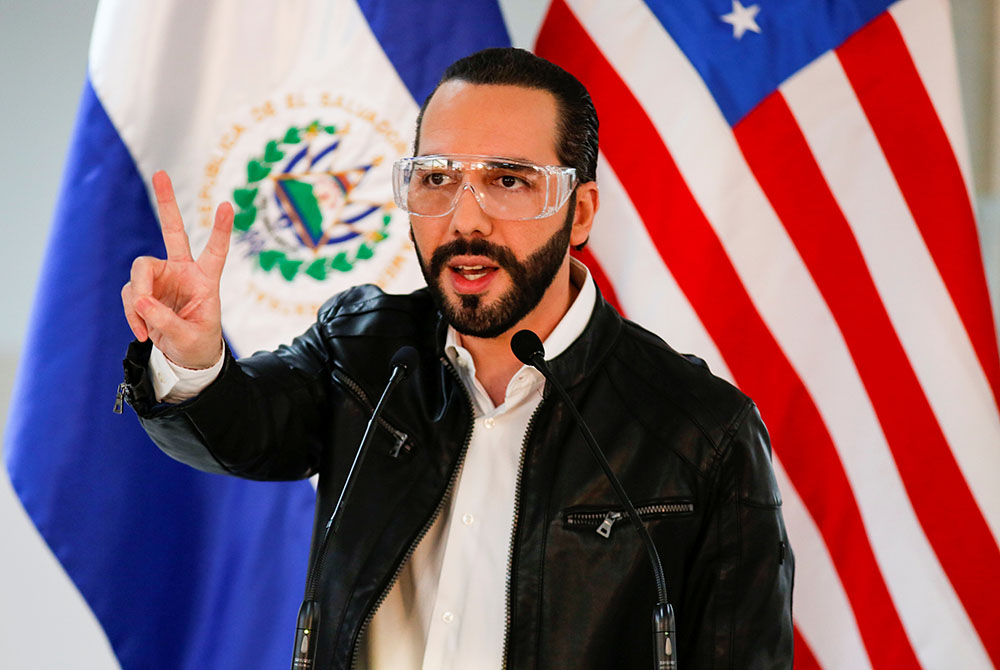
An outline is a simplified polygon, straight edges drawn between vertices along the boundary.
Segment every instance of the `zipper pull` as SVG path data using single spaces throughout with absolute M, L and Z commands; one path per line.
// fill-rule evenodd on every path
M 623 514 L 622 512 L 614 511 L 610 511 L 605 517 L 601 524 L 596 530 L 597 533 L 605 538 L 609 538 L 611 533 L 612 527 L 616 521 L 622 518 Z
M 127 391 L 127 386 L 125 382 L 123 382 L 118 385 L 115 403 L 112 411 L 116 414 L 122 414 L 124 397 Z
M 392 449 L 390 451 L 390 456 L 393 458 L 398 458 L 402 452 L 409 452 L 409 448 L 406 441 L 408 436 L 404 434 L 395 435 L 395 442 Z

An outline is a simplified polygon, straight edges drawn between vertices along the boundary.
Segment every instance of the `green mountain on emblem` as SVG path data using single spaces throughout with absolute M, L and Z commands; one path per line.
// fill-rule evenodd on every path
M 279 182 L 279 186 L 284 191 L 297 213 L 300 221 L 307 229 L 314 242 L 317 242 L 322 235 L 323 230 L 323 216 L 318 202 L 314 192 L 313 184 L 297 180 L 290 179 Z
M 276 180 L 276 194 L 282 203 L 302 241 L 314 249 L 325 243 L 325 236 L 330 227 L 339 220 L 346 201 L 347 190 L 344 183 L 334 175 L 322 173 L 311 173 Z

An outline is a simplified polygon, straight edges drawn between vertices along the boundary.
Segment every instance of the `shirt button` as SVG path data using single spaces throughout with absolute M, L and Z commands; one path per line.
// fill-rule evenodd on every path
M 448 623 L 452 623 L 455 617 L 453 613 L 449 611 L 443 612 L 442 618 L 443 622 Z
M 495 425 L 495 419 L 492 417 L 487 417 L 484 421 L 484 426 L 488 429 L 492 429 Z
M 463 515 L 462 520 L 463 524 L 469 526 L 474 523 L 474 518 L 472 514 L 468 514 Z

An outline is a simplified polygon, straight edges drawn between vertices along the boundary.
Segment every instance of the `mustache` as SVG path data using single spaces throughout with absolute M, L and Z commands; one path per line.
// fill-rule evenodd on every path
M 514 275 L 520 268 L 520 264 L 510 249 L 481 238 L 465 239 L 460 238 L 444 244 L 437 248 L 432 255 L 429 264 L 430 275 L 437 277 L 451 258 L 461 255 L 485 256 L 502 268 Z

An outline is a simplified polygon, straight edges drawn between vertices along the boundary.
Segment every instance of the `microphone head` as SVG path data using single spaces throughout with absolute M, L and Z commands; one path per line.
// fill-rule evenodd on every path
M 538 355 L 544 360 L 544 348 L 540 339 L 533 331 L 525 329 L 517 332 L 512 337 L 510 345 L 512 351 L 519 361 L 526 365 L 535 366 L 533 359 Z
M 419 355 L 417 351 L 413 346 L 405 345 L 398 350 L 391 359 L 390 368 L 390 373 L 394 372 L 397 368 L 401 369 L 402 379 L 408 378 L 412 372 L 416 370 L 419 365 Z

